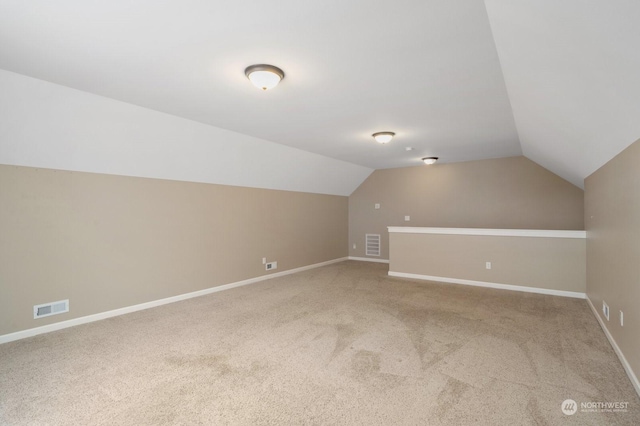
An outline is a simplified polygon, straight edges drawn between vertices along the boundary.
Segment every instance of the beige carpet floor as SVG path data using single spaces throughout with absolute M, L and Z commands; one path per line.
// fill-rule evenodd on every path
M 387 265 L 349 261 L 157 308 L 0 345 L 0 425 L 162 425 L 166 424 L 237 425 L 469 425 L 640 425 L 640 401 L 622 367 L 584 300 L 391 278 L 386 275 Z M 561 412 L 561 403 L 568 398 L 580 402 L 628 402 L 627 412 L 578 412 L 570 417 Z

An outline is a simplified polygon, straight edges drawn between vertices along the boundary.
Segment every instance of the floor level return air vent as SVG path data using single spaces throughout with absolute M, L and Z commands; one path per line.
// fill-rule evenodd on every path
M 65 300 L 38 305 L 33 306 L 34 313 L 34 319 L 45 317 L 58 314 L 64 313 L 69 311 L 69 299 Z
M 366 256 L 380 256 L 380 234 L 366 234 Z

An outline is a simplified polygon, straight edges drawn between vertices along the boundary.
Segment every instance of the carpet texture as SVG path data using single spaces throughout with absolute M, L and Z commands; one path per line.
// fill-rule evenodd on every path
M 585 300 L 409 280 L 387 277 L 387 265 L 348 261 L 206 296 L 14 342 L 0 345 L 0 425 L 162 425 L 166 424 L 239 425 L 337 424 L 350 425 L 640 425 L 640 400 Z M 581 412 L 580 402 L 628 402 L 627 412 Z M 568 398 L 577 401 L 578 412 L 570 416 L 561 413 L 561 403 Z

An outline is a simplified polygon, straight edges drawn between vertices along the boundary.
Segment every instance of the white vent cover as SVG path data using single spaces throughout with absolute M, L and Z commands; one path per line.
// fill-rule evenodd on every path
M 61 301 L 53 302 L 34 306 L 34 319 L 41 318 L 53 315 L 64 313 L 69 311 L 69 299 Z
M 380 234 L 366 234 L 366 256 L 380 256 Z

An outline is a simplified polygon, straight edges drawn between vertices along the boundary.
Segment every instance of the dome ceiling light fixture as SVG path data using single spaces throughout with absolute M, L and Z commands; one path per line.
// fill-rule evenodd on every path
M 421 160 L 427 165 L 431 165 L 435 163 L 440 158 L 436 157 L 425 157 Z
M 372 136 L 377 142 L 381 144 L 385 144 L 391 141 L 395 134 L 394 132 L 386 131 L 382 132 L 377 132 L 372 134 Z
M 250 66 L 245 69 L 245 74 L 252 84 L 265 91 L 273 88 L 278 85 L 280 81 L 284 78 L 284 72 L 279 68 L 272 65 L 264 64 L 256 64 Z

